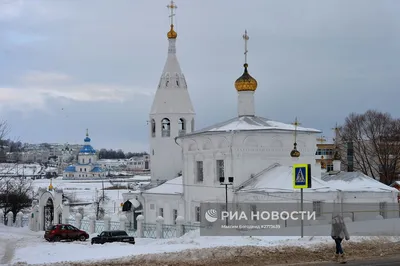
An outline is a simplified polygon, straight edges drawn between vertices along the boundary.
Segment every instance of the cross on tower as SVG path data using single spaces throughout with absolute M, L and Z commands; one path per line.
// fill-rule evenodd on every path
M 339 134 L 340 126 L 338 126 L 337 122 L 334 128 L 331 129 L 334 131 L 334 141 L 336 145 L 339 137 Z
M 245 53 L 244 51 L 245 59 L 245 64 L 247 64 L 247 54 L 248 52 L 247 47 L 247 43 L 249 39 L 249 36 L 247 34 L 247 30 L 245 30 L 245 35 L 244 33 L 243 38 L 245 42 Z
M 297 117 L 296 116 L 294 123 L 292 123 L 295 127 L 294 138 L 295 136 L 295 146 L 297 143 L 296 144 L 297 133 L 297 128 L 300 124 L 301 125 L 298 121 Z
M 326 142 L 325 136 L 321 136 L 320 138 L 317 138 L 317 141 L 321 142 L 319 143 L 322 144 L 325 142 Z
M 171 21 L 171 25 L 173 25 L 173 17 L 175 16 L 174 11 L 174 9 L 178 8 L 177 7 L 174 2 L 174 1 L 171 0 L 170 4 L 168 5 L 167 6 L 168 9 L 170 9 L 171 13 L 169 17 L 170 17 Z

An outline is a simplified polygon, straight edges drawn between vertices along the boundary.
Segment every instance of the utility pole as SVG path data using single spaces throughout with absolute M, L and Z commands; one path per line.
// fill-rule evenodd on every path
M 234 177 L 228 177 L 228 181 L 230 182 L 225 182 L 225 177 L 220 177 L 220 183 L 225 186 L 225 211 L 228 212 L 228 185 L 233 185 Z M 228 218 L 226 218 L 226 226 L 228 226 Z

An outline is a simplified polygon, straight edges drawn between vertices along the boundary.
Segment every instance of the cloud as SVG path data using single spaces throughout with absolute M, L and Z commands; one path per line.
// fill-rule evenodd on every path
M 255 97 L 257 115 L 289 123 L 297 116 L 304 126 L 322 129 L 327 137 L 333 134 L 330 129 L 352 111 L 363 112 L 369 108 L 379 109 L 400 117 L 398 104 L 400 80 L 397 73 L 400 65 L 396 55 L 400 54 L 400 17 L 398 13 L 400 1 L 357 0 L 349 1 L 325 0 L 284 1 L 280 0 L 252 0 L 243 12 L 243 1 L 236 0 L 204 1 L 177 1 L 176 29 L 178 33 L 177 48 L 178 58 L 187 80 L 190 94 L 196 113 L 196 129 L 237 115 L 237 96 L 233 83 L 243 72 L 243 32 L 246 28 L 250 34 L 248 59 L 250 73 L 260 82 Z M 167 0 L 154 5 L 153 1 L 109 0 L 63 1 L 34 0 L 30 1 L 0 0 L 0 40 L 0 72 L 0 103 L 2 117 L 13 123 L 13 133 L 28 141 L 81 141 L 81 135 L 87 126 L 96 132 L 96 147 L 128 147 L 132 149 L 140 143 L 148 144 L 148 127 L 145 123 L 166 57 L 168 42 L 165 35 L 169 28 Z M 60 111 L 62 107 L 69 110 L 68 117 Z M 6 2 L 20 3 L 12 6 L 1 4 Z
M 20 17 L 23 7 L 23 1 L 21 0 L 1 0 L 0 3 L 0 21 L 5 21 L 14 19 Z
M 130 87 L 112 84 L 81 83 L 75 80 L 69 75 L 62 73 L 38 71 L 29 71 L 27 74 L 20 77 L 16 87 L 0 87 L 0 107 L 17 110 L 25 112 L 29 112 L 33 109 L 38 109 L 43 111 L 47 110 L 47 101 L 67 100 L 79 102 L 109 102 L 120 103 L 139 96 L 153 97 L 154 93 L 151 89 L 135 87 Z

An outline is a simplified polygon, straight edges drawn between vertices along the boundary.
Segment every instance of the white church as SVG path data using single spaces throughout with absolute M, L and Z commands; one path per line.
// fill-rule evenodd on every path
M 255 115 L 254 96 L 259 83 L 249 74 L 247 59 L 247 43 L 249 38 L 246 32 L 243 36 L 246 45 L 243 75 L 236 80 L 235 86 L 238 97 L 238 114 L 232 119 L 195 131 L 195 113 L 190 97 L 187 84 L 176 55 L 177 34 L 174 29 L 173 18 L 173 11 L 176 6 L 171 1 L 171 26 L 167 35 L 169 44 L 167 59 L 158 86 L 150 113 L 150 135 L 151 179 L 155 186 L 138 194 L 125 195 L 126 200 L 131 197 L 139 201 L 143 207 L 145 222 L 154 223 L 158 216 L 163 216 L 165 224 L 173 224 L 178 216 L 184 217 L 185 223 L 199 224 L 200 220 L 200 203 L 209 202 L 225 202 L 225 183 L 228 183 L 228 198 L 231 205 L 241 202 L 299 202 L 301 193 L 293 188 L 292 175 L 292 165 L 299 163 L 312 165 L 312 188 L 304 189 L 304 201 L 312 202 L 316 210 L 321 212 L 325 203 L 333 202 L 350 203 L 371 202 L 382 208 L 388 203 L 396 203 L 398 191 L 358 172 L 342 172 L 340 166 L 340 158 L 336 156 L 333 171 L 328 172 L 315 162 L 315 155 L 317 148 L 317 137 L 322 131 L 312 128 L 300 127 L 297 122 L 293 124 L 285 124 Z M 220 177 L 224 177 L 224 185 L 220 181 Z M 167 181 L 159 185 L 160 179 Z

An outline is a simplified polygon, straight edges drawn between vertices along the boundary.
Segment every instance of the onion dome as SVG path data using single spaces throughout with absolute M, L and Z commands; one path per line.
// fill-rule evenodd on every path
M 235 87 L 238 92 L 241 91 L 254 91 L 256 90 L 258 85 L 256 80 L 249 74 L 247 68 L 248 68 L 248 64 L 246 62 L 244 65 L 244 72 L 241 77 L 238 78 L 235 82 Z
M 171 24 L 171 26 L 170 30 L 167 34 L 168 39 L 175 39 L 177 38 L 177 34 L 174 30 L 174 25 Z
M 294 148 L 291 152 L 290 155 L 292 158 L 296 158 L 300 157 L 300 152 L 297 150 L 296 145 L 297 147 L 297 143 L 294 143 Z

